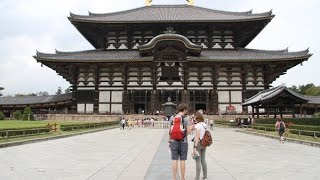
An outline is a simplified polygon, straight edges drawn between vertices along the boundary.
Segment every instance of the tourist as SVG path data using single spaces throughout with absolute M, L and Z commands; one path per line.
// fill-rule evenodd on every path
M 210 121 L 210 130 L 213 131 L 214 121 L 212 118 Z
M 279 141 L 282 143 L 284 143 L 284 140 L 283 135 L 285 131 L 286 127 L 285 123 L 280 119 L 277 119 L 277 122 L 275 124 L 275 128 L 278 132 L 279 136 Z
M 196 162 L 196 176 L 195 180 L 200 180 L 200 176 L 201 168 L 202 166 L 203 176 L 203 180 L 206 180 L 207 178 L 207 166 L 205 157 L 206 155 L 206 147 L 203 147 L 201 143 L 201 139 L 202 140 L 206 130 L 207 130 L 208 126 L 204 121 L 204 118 L 202 113 L 198 111 L 196 114 L 196 118 L 197 123 L 194 128 L 196 133 L 195 134 L 194 144 L 193 148 L 193 152 L 192 154 Z
M 124 118 L 122 118 L 121 123 L 120 123 L 123 130 L 124 130 L 126 122 Z
M 180 170 L 181 180 L 185 180 L 185 161 L 187 160 L 188 148 L 187 133 L 188 135 L 191 131 L 192 127 L 188 118 L 186 115 L 188 111 L 187 110 L 187 105 L 185 104 L 179 104 L 177 108 L 178 113 L 176 116 L 172 116 L 169 121 L 169 145 L 171 153 L 172 165 L 172 180 L 176 180 L 176 178 L 178 167 L 178 163 L 180 160 Z M 182 120 L 183 126 L 182 133 L 184 134 L 181 140 L 178 140 L 174 139 L 173 133 L 175 128 L 174 125 L 174 120 L 176 120 L 176 117 L 181 119 Z

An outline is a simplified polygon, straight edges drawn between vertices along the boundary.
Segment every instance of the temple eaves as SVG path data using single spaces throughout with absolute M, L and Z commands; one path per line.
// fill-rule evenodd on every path
M 147 6 L 151 6 L 152 4 L 151 5 L 152 1 L 153 0 L 145 0 L 145 5 Z M 186 0 L 188 5 L 189 5 L 193 6 L 194 4 L 194 0 Z

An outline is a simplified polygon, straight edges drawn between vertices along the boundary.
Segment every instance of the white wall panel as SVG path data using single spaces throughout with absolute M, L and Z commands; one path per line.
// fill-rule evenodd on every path
M 85 104 L 77 104 L 77 112 L 80 113 L 85 113 Z
M 231 102 L 242 102 L 242 92 L 240 91 L 231 91 Z
M 86 104 L 86 113 L 93 113 L 93 106 L 95 105 L 91 104 Z
M 113 103 L 114 102 L 118 102 L 122 103 L 122 91 L 112 91 L 111 102 Z
M 104 113 L 109 112 L 110 108 L 110 104 L 99 104 L 99 113 Z
M 229 102 L 229 91 L 218 91 L 218 102 Z
M 110 102 L 110 92 L 108 91 L 100 91 L 99 94 L 99 102 Z
M 111 113 L 120 113 L 118 114 L 122 113 L 122 104 L 111 104 Z

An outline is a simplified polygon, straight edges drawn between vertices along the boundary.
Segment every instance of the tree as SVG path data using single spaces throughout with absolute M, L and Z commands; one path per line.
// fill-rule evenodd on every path
M 1 110 L 0 113 L 0 120 L 4 120 L 5 118 L 5 116 L 3 112 Z
M 305 93 L 306 91 L 306 95 L 315 96 L 320 96 L 320 86 L 316 87 L 316 86 L 312 87 L 311 87 L 307 89 L 306 89 Z
M 36 94 L 39 96 L 49 96 L 49 93 L 45 91 L 41 92 L 43 91 L 41 91 Z
M 26 109 L 25 107 L 22 115 L 22 120 L 34 120 L 33 115 L 33 113 L 30 107 L 26 107 Z
M 56 95 L 61 95 L 62 93 L 62 88 L 60 87 L 58 87 L 58 89 L 56 93 Z
M 37 96 L 37 94 L 35 93 L 30 93 L 25 96 Z
M 67 94 L 71 92 L 70 89 L 71 88 L 66 88 L 65 90 L 65 94 Z
M 288 88 L 300 94 L 304 95 L 319 96 L 320 94 L 320 86 L 318 87 L 313 84 L 314 83 L 308 83 L 310 84 L 303 85 L 299 85 L 299 87 L 298 87 L 294 85 Z
M 316 86 L 312 83 L 304 85 L 301 86 L 299 85 L 300 92 L 299 93 L 303 95 L 307 95 L 307 92 L 306 94 L 307 89 L 312 88 L 310 87 L 314 87 Z
M 300 90 L 297 86 L 293 85 L 294 86 L 289 87 L 289 89 L 295 92 L 300 93 Z
M 13 112 L 13 116 L 15 120 L 21 120 L 22 118 L 22 112 L 19 110 L 15 110 L 17 111 Z
M 0 87 L 0 98 L 2 95 L 1 91 L 5 89 L 2 87 Z

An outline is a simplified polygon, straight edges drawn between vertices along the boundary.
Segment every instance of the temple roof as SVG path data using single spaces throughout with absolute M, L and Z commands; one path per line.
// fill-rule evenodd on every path
M 307 60 L 311 55 L 308 50 L 301 51 L 297 52 L 288 52 L 288 50 L 270 51 L 265 50 L 243 49 L 234 49 L 222 50 L 216 49 L 218 50 L 202 50 L 200 56 L 187 56 L 187 61 L 204 61 L 227 62 L 260 62 L 271 61 L 275 62 L 280 61 L 287 61 L 302 60 Z M 62 52 L 58 51 L 54 54 L 50 54 L 38 52 L 34 58 L 41 62 L 80 62 L 84 63 L 91 62 L 126 62 L 149 61 L 153 61 L 153 56 L 143 57 L 140 56 L 139 51 L 135 50 L 116 50 L 112 51 L 94 50 L 87 50 L 89 51 L 67 52 Z
M 242 102 L 242 106 L 254 105 L 255 104 L 260 104 L 275 97 L 284 91 L 285 91 L 295 97 L 301 101 L 308 102 L 309 100 L 309 99 L 300 94 L 295 92 L 291 90 L 285 86 L 283 85 L 282 85 L 269 89 L 261 91 L 259 93 L 248 99 L 243 103 Z
M 244 12 L 231 12 L 215 10 L 201 7 L 184 5 L 152 5 L 129 10 L 111 13 L 97 14 L 89 12 L 89 16 L 78 15 L 71 13 L 69 19 L 71 21 L 83 22 L 104 23 L 133 23 L 140 22 L 138 23 L 147 22 L 208 22 L 227 22 L 248 21 L 252 21 L 264 19 L 272 19 L 274 16 L 271 11 L 263 13 L 253 14 L 252 10 Z
M 307 100 L 308 98 L 308 104 L 320 104 L 320 96 L 304 96 Z
M 55 103 L 60 102 L 67 101 L 72 99 L 72 94 L 70 93 L 66 94 L 57 95 L 43 96 L 32 96 L 6 97 L 1 97 L 0 100 L 0 105 L 18 105 L 16 104 L 23 105 L 40 104 Z
M 139 51 L 141 56 L 146 56 L 151 55 L 155 52 L 157 48 L 165 46 L 168 47 L 168 45 L 173 46 L 172 42 L 173 43 L 174 41 L 176 46 L 178 45 L 176 44 L 181 44 L 185 52 L 186 52 L 190 55 L 200 55 L 201 52 L 203 47 L 202 45 L 197 45 L 193 43 L 188 39 L 184 36 L 177 34 L 162 34 L 155 37 L 149 42 L 147 44 L 141 45 L 137 47 Z

